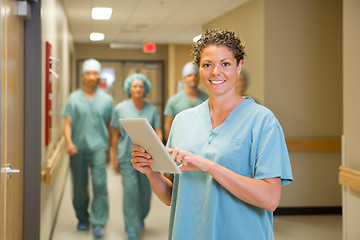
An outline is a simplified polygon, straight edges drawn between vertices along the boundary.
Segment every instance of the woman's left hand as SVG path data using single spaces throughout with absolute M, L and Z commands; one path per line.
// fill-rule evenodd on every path
M 179 168 L 182 171 L 197 171 L 199 170 L 204 171 L 208 171 L 208 170 L 213 162 L 204 158 L 198 156 L 187 151 L 178 148 L 172 149 L 168 148 L 167 150 L 171 155 L 172 159 L 176 162 L 180 163 Z

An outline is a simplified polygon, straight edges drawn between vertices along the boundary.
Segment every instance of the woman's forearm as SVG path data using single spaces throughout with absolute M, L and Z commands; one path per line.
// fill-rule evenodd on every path
M 252 205 L 260 207 L 272 212 L 276 209 L 279 203 L 281 194 L 281 178 L 257 179 L 251 178 L 240 175 L 226 168 L 215 163 L 212 163 L 207 172 L 212 175 L 217 182 L 218 182 L 236 197 Z
M 169 206 L 171 203 L 172 188 L 173 184 L 172 181 L 159 172 L 152 172 L 147 174 L 146 174 L 150 182 L 151 187 L 153 191 L 158 197 L 162 202 Z

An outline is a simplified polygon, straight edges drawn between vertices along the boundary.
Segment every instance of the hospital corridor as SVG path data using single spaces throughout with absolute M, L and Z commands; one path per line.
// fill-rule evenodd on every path
M 339 213 L 332 215 L 304 215 L 274 216 L 274 235 L 276 240 L 301 240 L 305 239 L 310 240 L 338 240 L 342 239 L 342 217 Z M 77 220 L 75 216 L 71 201 L 71 190 L 70 173 L 67 177 L 64 191 L 57 218 L 54 227 L 52 240 L 74 239 L 81 240 L 88 240 L 93 238 L 91 231 L 77 231 L 76 226 Z M 106 227 L 106 233 L 102 239 L 111 240 L 126 239 L 126 234 L 123 226 L 122 207 L 122 187 L 120 183 L 121 179 L 121 175 L 115 173 L 109 165 L 107 170 L 108 176 L 108 183 L 110 210 L 109 222 Z M 168 232 L 170 208 L 164 204 L 153 194 L 152 198 L 151 209 L 149 214 L 145 221 L 145 230 L 139 234 L 139 240 L 164 240 L 168 239 Z
M 360 239 L 360 156 L 359 152 L 360 120 L 359 69 L 360 44 L 360 0 L 354 0 L 56 0 L 1 0 L 1 62 L 0 217 L 0 240 L 117 240 L 180 240 L 356 240 Z M 134 135 L 152 147 L 134 146 Z M 134 122 L 145 128 L 129 127 Z

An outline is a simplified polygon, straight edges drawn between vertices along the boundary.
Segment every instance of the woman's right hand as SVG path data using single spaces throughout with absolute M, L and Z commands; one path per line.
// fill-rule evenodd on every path
M 132 157 L 131 162 L 134 168 L 140 172 L 145 174 L 149 174 L 152 173 L 152 170 L 150 166 L 153 162 L 153 160 L 150 154 L 146 153 L 146 151 L 142 148 L 137 145 L 134 145 L 132 148 L 133 152 L 131 155 Z

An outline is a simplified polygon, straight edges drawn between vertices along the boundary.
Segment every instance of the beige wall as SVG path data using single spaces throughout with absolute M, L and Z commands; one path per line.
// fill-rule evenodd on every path
M 143 53 L 143 49 L 111 49 L 109 44 L 104 44 L 100 43 L 96 44 L 81 44 L 77 43 L 75 46 L 76 59 L 82 59 L 93 58 L 111 60 L 167 60 L 167 45 L 156 45 L 156 52 L 151 54 L 147 53 Z
M 213 28 L 226 28 L 234 31 L 245 41 L 245 49 L 247 56 L 242 67 L 248 72 L 249 84 L 246 94 L 253 97 L 257 101 L 260 103 L 264 103 L 264 0 L 252 0 L 220 17 L 204 25 L 202 29 Z
M 182 69 L 183 67 L 188 61 L 192 61 L 191 53 L 192 45 L 182 45 L 170 44 L 169 47 L 168 56 L 168 61 L 169 71 L 168 78 L 166 82 L 166 87 L 167 91 L 165 93 L 165 98 L 166 100 L 177 92 L 177 86 L 179 81 L 181 81 L 182 75 Z
M 360 171 L 360 162 L 359 141 L 360 129 L 359 125 L 360 121 L 360 110 L 359 105 L 360 101 L 359 92 L 360 88 L 359 73 L 359 63 L 360 49 L 359 45 L 360 39 L 360 30 L 359 26 L 360 20 L 360 1 L 354 0 L 343 0 L 343 42 L 344 96 L 344 125 L 345 147 L 345 157 L 342 164 L 347 167 Z M 360 233 L 359 223 L 360 221 L 360 193 L 347 187 L 343 187 L 343 240 L 352 240 L 359 239 Z
M 342 2 L 338 0 L 327 1 L 326 4 L 320 0 L 314 1 L 304 0 L 290 1 L 278 0 L 269 2 L 265 0 L 265 105 L 275 113 L 282 125 L 287 138 L 339 138 L 342 133 L 342 34 Z M 340 163 L 341 153 L 290 153 L 293 170 L 294 182 L 283 190 L 281 206 L 341 206 L 341 190 L 337 182 L 337 170 Z
M 248 71 L 250 79 L 250 84 L 247 94 L 253 97 L 273 111 L 282 125 L 287 138 L 340 138 L 342 131 L 342 38 L 342 23 L 341 1 L 336 0 L 325 3 L 320 0 L 314 1 L 294 0 L 290 1 L 282 0 L 265 1 L 261 0 L 252 0 L 229 13 L 209 23 L 204 25 L 204 29 L 213 27 L 222 28 L 229 28 L 237 33 L 245 40 L 247 56 L 247 60 L 242 68 Z M 337 170 L 340 163 L 340 153 L 308 153 L 290 153 L 294 178 L 294 182 L 283 188 L 280 207 L 341 206 L 341 192 L 337 180 Z
M 65 13 L 59 0 L 48 0 L 42 2 L 41 12 L 42 28 L 42 49 L 43 55 L 42 62 L 42 66 L 45 66 L 45 42 L 48 41 L 52 46 L 52 56 L 59 59 L 59 68 L 56 69 L 59 78 L 52 82 L 53 92 L 53 115 L 52 139 L 49 145 L 45 148 L 44 138 L 42 144 L 42 169 L 44 170 L 46 165 L 47 159 L 51 157 L 58 141 L 62 137 L 63 119 L 55 114 L 60 112 L 66 101 L 69 92 L 70 74 L 70 54 L 73 50 L 72 37 L 70 35 Z M 62 152 L 62 156 L 54 173 L 51 185 L 42 184 L 41 193 L 41 226 L 40 239 L 49 239 L 56 215 L 60 202 L 66 175 L 68 171 L 68 156 Z M 42 78 L 42 82 L 45 83 L 45 67 L 43 67 Z M 45 87 L 43 84 L 43 99 L 45 99 Z M 42 135 L 44 136 L 45 128 L 43 124 Z M 44 119 L 45 114 L 43 109 L 42 119 Z M 43 104 L 42 109 L 46 108 Z

